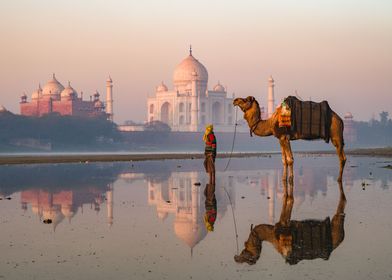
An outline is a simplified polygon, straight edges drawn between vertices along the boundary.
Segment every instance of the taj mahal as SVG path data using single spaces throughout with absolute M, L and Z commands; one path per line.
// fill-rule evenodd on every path
M 228 96 L 227 90 L 219 81 L 212 89 L 208 89 L 208 72 L 205 66 L 194 57 L 190 47 L 189 54 L 175 69 L 173 75 L 173 89 L 169 90 L 163 81 L 156 87 L 155 96 L 147 98 L 147 122 L 160 121 L 169 125 L 172 131 L 191 132 L 203 131 L 206 124 L 211 123 L 214 125 L 214 130 L 220 132 L 232 132 L 235 119 L 234 109 L 232 104 L 233 100 L 233 96 Z
M 194 132 L 203 131 L 206 124 L 213 123 L 215 131 L 222 132 L 232 132 L 235 121 L 235 115 L 232 103 L 235 95 L 228 96 L 227 90 L 219 81 L 212 89 L 208 89 L 208 72 L 205 66 L 194 57 L 190 47 L 189 54 L 175 69 L 173 75 L 173 89 L 170 91 L 163 81 L 156 87 L 155 96 L 147 98 L 147 122 L 160 121 L 169 125 L 172 131 L 189 132 Z M 271 76 L 268 81 L 268 110 L 264 113 L 264 107 L 261 108 L 262 117 L 270 117 L 275 108 L 274 93 L 274 81 Z

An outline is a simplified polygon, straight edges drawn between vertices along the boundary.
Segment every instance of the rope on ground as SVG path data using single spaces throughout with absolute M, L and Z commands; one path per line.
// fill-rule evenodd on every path
M 232 206 L 231 198 L 228 192 L 224 186 L 223 187 L 229 200 L 230 205 L 231 207 L 233 219 L 234 226 L 235 232 L 236 243 L 237 255 L 239 254 L 238 238 L 238 234 L 237 229 L 236 221 L 234 213 L 233 204 Z
M 235 140 L 236 136 L 237 122 L 237 108 L 236 106 L 235 113 L 235 120 L 234 133 L 233 137 L 232 146 L 229 158 L 225 168 L 224 168 L 223 172 L 225 172 L 227 169 L 230 163 L 232 156 L 232 155 L 234 148 Z

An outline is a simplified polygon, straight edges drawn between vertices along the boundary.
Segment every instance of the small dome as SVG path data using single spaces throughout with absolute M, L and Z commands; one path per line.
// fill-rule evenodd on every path
M 0 112 L 6 112 L 7 110 L 4 106 L 0 105 Z
M 112 80 L 110 75 L 107 80 L 108 83 L 112 83 Z
M 60 222 L 64 219 L 64 215 L 63 215 L 58 207 L 51 207 L 53 208 L 48 208 L 43 210 L 42 217 L 43 220 L 50 219 L 52 220 L 54 230 Z
M 53 78 L 47 82 L 47 84 L 43 87 L 42 92 L 43 96 L 49 96 L 57 98 L 60 97 L 61 92 L 64 90 L 64 86 L 56 80 L 55 74 L 53 74 Z
M 68 82 L 68 86 L 61 92 L 61 96 L 62 100 L 63 98 L 67 99 L 77 97 L 77 92 L 71 87 L 70 82 Z
M 219 81 L 218 84 L 214 86 L 213 90 L 216 92 L 225 92 L 225 89 L 220 83 Z
M 344 117 L 344 118 L 348 119 L 349 118 L 353 118 L 353 116 L 351 112 L 347 112 Z
M 269 82 L 273 83 L 274 81 L 273 77 L 272 76 L 271 74 L 268 80 Z
M 163 220 L 162 221 L 166 219 L 168 217 L 168 213 L 164 211 L 158 211 L 157 216 L 158 214 L 159 219 Z
M 35 205 L 32 205 L 31 209 L 33 213 L 41 217 L 41 215 L 40 210 L 38 205 L 34 204 Z
M 75 214 L 75 213 L 72 208 L 72 205 L 62 205 L 61 210 L 61 212 L 66 218 L 71 219 Z
M 32 95 L 32 100 L 36 100 L 40 98 L 42 94 L 42 89 L 40 85 L 39 85 L 38 89 L 33 92 Z
M 95 102 L 94 105 L 95 108 L 104 108 L 104 105 L 102 101 L 99 100 Z
M 163 80 L 159 86 L 157 86 L 156 91 L 159 92 L 164 92 L 168 91 L 168 90 L 167 86 L 163 83 Z

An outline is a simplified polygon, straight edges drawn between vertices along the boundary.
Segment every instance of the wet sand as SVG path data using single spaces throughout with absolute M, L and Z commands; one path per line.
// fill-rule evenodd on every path
M 34 154 L 30 155 L 10 155 L 0 156 L 0 165 L 15 164 L 32 164 L 55 163 L 78 163 L 101 162 L 139 161 L 152 160 L 181 159 L 199 159 L 204 157 L 204 153 L 153 153 L 149 154 L 68 154 L 52 154 L 38 155 Z M 392 148 L 388 147 L 386 148 L 358 149 L 345 151 L 347 155 L 356 156 L 392 157 Z M 256 157 L 268 157 L 272 155 L 280 154 L 280 152 L 241 152 L 237 152 L 232 154 L 228 153 L 218 153 L 217 158 L 229 158 L 230 156 L 233 158 Z M 304 152 L 294 152 L 294 155 L 330 155 L 336 153 L 333 151 L 308 151 Z
M 60 155 L 17 155 L 13 156 L 9 155 L 5 156 L 0 156 L 0 165 L 11 164 L 29 164 L 52 163 L 80 163 L 99 162 L 132 161 L 158 160 L 175 159 L 197 159 L 204 158 L 204 153 L 160 153 L 158 154 L 102 154 Z M 267 157 L 275 153 L 233 153 L 231 157 L 235 158 L 252 157 Z M 225 154 L 218 154 L 217 158 L 226 158 L 230 157 L 229 153 Z

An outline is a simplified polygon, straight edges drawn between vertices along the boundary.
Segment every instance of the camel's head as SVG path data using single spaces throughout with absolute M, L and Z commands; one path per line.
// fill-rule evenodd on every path
M 261 241 L 257 235 L 257 233 L 253 231 L 253 224 L 251 227 L 251 232 L 248 239 L 244 244 L 245 248 L 242 251 L 240 255 L 236 255 L 234 256 L 234 260 L 238 263 L 242 263 L 246 262 L 250 265 L 252 265 L 256 263 L 260 256 L 262 247 L 261 245 Z
M 253 96 L 249 96 L 245 98 L 237 98 L 233 101 L 233 105 L 236 106 L 237 106 L 244 112 L 245 112 L 250 109 L 255 101 L 256 101 L 254 97 Z

